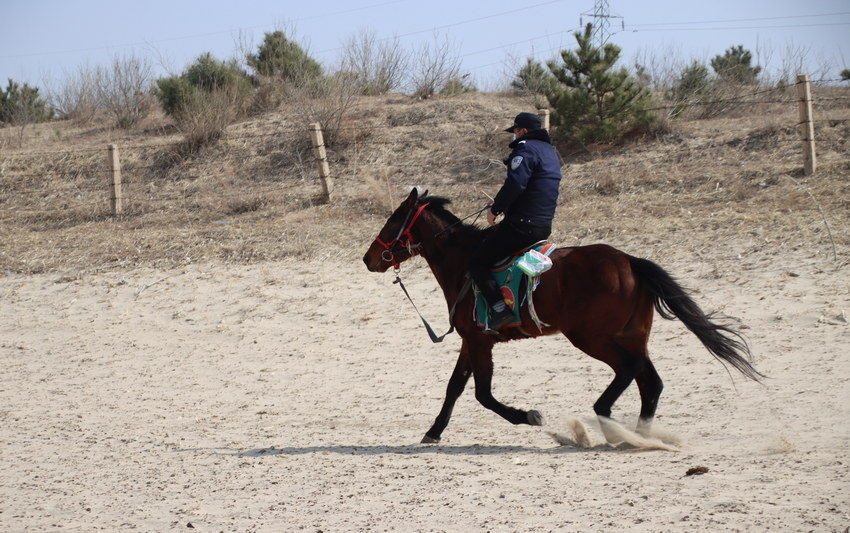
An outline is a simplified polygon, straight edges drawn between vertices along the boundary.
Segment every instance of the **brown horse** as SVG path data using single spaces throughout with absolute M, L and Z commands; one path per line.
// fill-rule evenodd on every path
M 713 322 L 667 272 L 649 260 L 636 258 L 607 245 L 596 245 L 561 248 L 552 253 L 553 267 L 542 275 L 541 282 L 534 295 L 535 308 L 541 321 L 548 325 L 539 330 L 525 310 L 521 327 L 504 330 L 497 335 L 483 332 L 473 319 L 474 299 L 469 291 L 463 293 L 469 253 L 488 231 L 464 223 L 445 208 L 449 201 L 444 198 L 421 196 L 416 188 L 390 217 L 364 256 L 364 262 L 370 271 L 383 272 L 418 254 L 426 260 L 443 292 L 449 308 L 457 309 L 450 319 L 462 339 L 462 347 L 448 385 L 442 409 L 421 442 L 437 443 L 449 421 L 453 407 L 470 377 L 474 378 L 476 400 L 513 424 L 543 425 L 539 411 L 525 411 L 504 405 L 492 396 L 491 383 L 493 372 L 492 349 L 495 343 L 562 332 L 579 350 L 611 366 L 615 377 L 593 406 L 598 417 L 608 419 L 614 402 L 635 379 L 642 403 L 638 425 L 639 432 L 647 431 L 654 417 L 663 385 L 648 355 L 647 346 L 655 308 L 664 319 L 678 318 L 716 358 L 731 365 L 757 382 L 762 375 L 748 362 L 749 350 L 743 338 L 729 327 Z

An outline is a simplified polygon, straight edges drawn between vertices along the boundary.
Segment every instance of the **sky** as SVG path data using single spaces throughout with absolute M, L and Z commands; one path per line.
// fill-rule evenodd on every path
M 3 0 L 0 21 L 0 82 L 9 78 L 39 86 L 62 77 L 82 64 L 106 64 L 115 55 L 137 54 L 150 58 L 158 73 L 178 72 L 196 57 L 207 50 L 222 59 L 235 56 L 238 41 L 260 43 L 264 32 L 279 29 L 292 30 L 313 56 L 332 69 L 338 62 L 341 42 L 356 32 L 368 27 L 379 37 L 399 36 L 401 46 L 414 47 L 434 38 L 435 33 L 451 41 L 462 61 L 462 72 L 469 73 L 481 89 L 495 89 L 525 56 L 546 59 L 575 43 L 572 33 L 594 8 L 594 0 L 427 0 L 326 0 L 322 2 L 255 0 L 232 2 L 221 0 L 150 0 L 129 2 L 118 0 Z M 624 64 L 632 64 L 636 56 L 646 63 L 691 58 L 706 60 L 737 43 L 759 53 L 756 60 L 778 68 L 783 49 L 807 48 L 806 68 L 813 72 L 826 63 L 833 65 L 830 75 L 850 66 L 850 0 L 810 0 L 806 2 L 779 0 L 713 0 L 707 3 L 676 0 L 610 0 L 611 12 L 624 18 L 611 19 L 611 41 L 623 48 Z

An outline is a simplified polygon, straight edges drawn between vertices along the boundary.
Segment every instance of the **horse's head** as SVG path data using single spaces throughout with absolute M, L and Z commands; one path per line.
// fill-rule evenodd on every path
M 386 272 L 391 266 L 396 268 L 403 262 L 417 254 L 418 244 L 413 242 L 413 238 L 410 232 L 427 204 L 420 204 L 419 199 L 427 195 L 427 191 L 421 195 L 418 188 L 413 188 L 409 195 L 391 215 L 365 254 L 363 259 L 369 271 L 376 272 Z

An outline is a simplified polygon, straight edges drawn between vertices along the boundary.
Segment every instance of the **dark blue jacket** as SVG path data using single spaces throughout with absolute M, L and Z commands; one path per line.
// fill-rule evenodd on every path
M 522 222 L 540 226 L 551 226 L 557 202 L 561 177 L 560 162 L 546 130 L 541 129 L 529 132 L 521 138 L 514 141 L 509 145 L 513 150 L 506 162 L 508 166 L 506 181 L 496 196 L 491 209 L 494 214 L 505 214 L 506 219 L 515 221 L 520 218 Z

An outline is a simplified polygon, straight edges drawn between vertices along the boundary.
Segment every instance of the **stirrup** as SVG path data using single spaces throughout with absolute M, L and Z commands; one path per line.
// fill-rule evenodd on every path
M 505 309 L 497 315 L 491 310 L 491 315 L 488 324 L 488 329 L 495 331 L 497 331 L 503 328 L 513 322 L 515 318 L 513 310 L 505 305 Z M 495 320 L 498 315 L 499 321 Z

